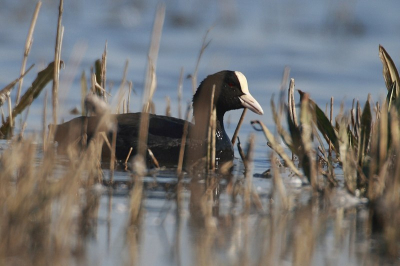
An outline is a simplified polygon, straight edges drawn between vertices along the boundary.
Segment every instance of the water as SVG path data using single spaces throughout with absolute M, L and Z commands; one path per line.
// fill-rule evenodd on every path
M 201 60 L 198 76 L 200 80 L 208 74 L 224 69 L 239 70 L 247 76 L 250 90 L 266 112 L 263 118 L 249 112 L 239 137 L 245 142 L 249 133 L 253 131 L 248 122 L 257 118 L 272 127 L 269 102 L 273 94 L 276 100 L 284 67 L 289 66 L 297 88 L 310 93 L 311 97 L 322 107 L 334 96 L 336 114 L 341 102 L 345 101 L 348 110 L 353 98 L 365 101 L 370 92 L 374 101 L 379 101 L 386 91 L 382 75 L 382 66 L 378 56 L 378 45 L 382 43 L 397 64 L 400 54 L 400 21 L 398 17 L 400 2 L 393 0 L 383 2 L 369 1 L 296 1 L 292 0 L 243 2 L 230 0 L 222 1 L 175 1 L 166 1 L 166 16 L 157 65 L 157 89 L 154 100 L 159 114 L 163 114 L 166 106 L 165 96 L 171 97 L 173 115 L 177 117 L 177 88 L 180 69 L 187 75 L 193 72 L 205 32 L 214 25 L 209 35 L 211 42 Z M 101 57 L 106 40 L 108 44 L 107 81 L 113 83 L 114 94 L 119 85 L 126 60 L 129 60 L 127 79 L 132 81 L 137 94 L 133 96 L 131 111 L 139 110 L 150 37 L 157 1 L 107 1 L 82 1 L 74 0 L 65 2 L 63 21 L 65 28 L 61 57 L 67 65 L 61 72 L 60 103 L 60 120 L 68 120 L 74 116 L 67 112 L 80 104 L 80 76 L 83 70 L 88 74 L 94 61 Z M 243 241 L 243 235 L 256 238 L 258 233 L 273 228 L 266 217 L 256 215 L 231 217 L 227 207 L 216 217 L 218 230 L 228 230 L 218 234 L 219 241 L 212 237 L 207 241 L 216 241 L 216 250 L 198 249 L 205 240 L 199 237 L 199 228 L 191 225 L 189 212 L 183 217 L 179 257 L 172 245 L 176 222 L 173 209 L 167 214 L 163 226 L 159 225 L 159 212 L 167 207 L 166 192 L 148 190 L 146 197 L 146 216 L 140 246 L 140 262 L 147 265 L 176 264 L 178 257 L 183 265 L 190 265 L 202 256 L 215 262 L 234 264 L 257 261 L 265 251 L 258 246 L 263 240 Z M 319 234 L 313 263 L 352 264 L 364 263 L 366 254 L 372 249 L 358 223 L 365 223 L 365 211 L 362 206 L 327 215 L 327 227 Z M 4 1 L 0 2 L 0 88 L 18 77 L 26 37 L 35 3 L 31 1 Z M 116 261 L 120 262 L 120 242 L 127 213 L 127 193 L 111 197 L 111 209 L 107 208 L 110 200 L 105 192 L 101 199 L 97 237 L 89 244 L 87 264 L 112 264 Z M 24 80 L 24 89 L 33 81 L 37 72 L 53 60 L 58 6 L 57 1 L 44 1 L 39 16 L 34 35 L 34 41 L 27 65 L 37 64 Z M 270 167 L 266 142 L 262 134 L 257 133 L 254 173 L 261 173 Z M 41 130 L 44 92 L 29 109 L 28 132 Z M 254 178 L 254 186 L 261 194 L 262 202 L 267 205 L 272 187 L 270 180 Z M 229 113 L 228 135 L 232 136 L 240 111 Z M 184 79 L 184 103 L 190 101 L 192 92 L 190 79 Z M 293 250 L 280 250 L 283 262 L 291 261 Z M 174 177 L 160 175 L 156 178 L 160 182 L 175 183 Z M 281 231 L 290 231 L 294 221 L 287 217 Z M 185 196 L 187 205 L 192 194 L 187 190 Z M 253 255 L 247 261 L 241 254 Z M 221 204 L 229 204 L 229 199 L 222 199 Z M 285 181 L 290 186 L 292 180 L 288 177 Z M 280 246 L 271 240 L 271 246 Z M 122 171 L 121 178 L 127 178 Z M 51 85 L 46 89 L 51 93 Z M 107 217 L 112 217 L 110 224 Z

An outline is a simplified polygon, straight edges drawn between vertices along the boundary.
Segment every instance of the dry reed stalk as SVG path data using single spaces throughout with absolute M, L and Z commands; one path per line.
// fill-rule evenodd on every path
M 400 141 L 398 137 L 400 134 L 400 128 L 399 113 L 392 107 L 390 111 L 391 136 L 392 146 L 392 154 L 394 162 L 394 173 L 391 179 L 389 179 L 392 184 L 390 186 L 392 190 L 388 193 L 388 197 L 394 202 L 393 206 L 395 206 L 394 210 L 399 208 L 400 202 L 400 198 L 397 192 L 399 191 L 400 185 L 400 158 L 399 153 L 400 155 Z M 396 163 L 396 157 L 398 158 Z
M 130 111 L 130 99 L 133 86 L 133 85 L 132 81 L 129 81 L 128 83 L 129 87 L 128 91 L 128 95 L 126 107 L 127 113 L 131 112 Z
M 293 239 L 293 257 L 292 259 L 293 265 L 299 266 L 306 265 L 311 265 L 314 249 L 315 244 L 316 246 L 316 239 L 319 225 L 317 222 L 313 222 L 313 218 L 312 205 L 301 208 L 295 212 L 298 214 L 296 215 L 297 221 L 295 224 Z
M 85 98 L 88 93 L 88 88 L 86 78 L 85 71 L 83 71 L 81 77 L 80 81 L 81 85 L 81 115 L 84 116 L 88 114 L 86 114 L 85 105 Z
M 144 157 L 146 156 L 147 146 L 148 135 L 149 117 L 150 100 L 148 100 L 143 106 L 143 108 L 140 119 L 140 126 L 138 140 L 137 150 L 137 154 L 138 154 Z M 148 86 L 152 86 L 151 84 Z
M 158 161 L 151 150 L 152 149 L 149 149 L 147 150 L 149 155 L 152 160 L 152 161 L 156 168 L 160 168 Z
M 25 114 L 24 120 L 23 121 L 20 127 L 21 129 L 19 135 L 19 139 L 22 139 L 23 137 L 23 135 L 27 126 L 27 120 L 29 115 L 30 107 L 29 105 L 28 108 Z
M 300 177 L 302 177 L 303 176 L 296 166 L 295 166 L 293 162 L 288 156 L 285 152 L 281 145 L 277 143 L 273 135 L 264 124 L 260 121 L 256 120 L 257 121 L 251 121 L 252 125 L 257 124 L 261 125 L 262 131 L 263 131 L 266 138 L 269 142 L 271 146 L 270 147 L 275 151 L 276 151 L 279 156 L 284 160 L 286 164 L 294 173 Z
M 304 153 L 308 158 L 308 164 L 307 166 L 309 173 L 309 180 L 314 191 L 318 190 L 317 178 L 316 163 L 314 156 L 314 152 L 313 150 L 311 137 L 312 135 L 312 120 L 309 102 L 309 96 L 307 93 L 303 95 L 301 102 L 301 114 L 300 119 L 302 127 L 301 138 L 303 145 Z
M 21 77 L 25 71 L 27 59 L 31 49 L 33 41 L 33 35 L 36 23 L 40 9 L 42 2 L 38 1 L 32 18 L 30 27 L 28 33 L 25 45 L 24 54 L 24 55 L 20 72 Z M 15 103 L 16 106 L 19 102 L 23 83 L 23 78 L 21 78 L 19 82 L 18 87 Z
M 115 113 L 120 113 L 120 109 L 125 92 L 124 88 L 125 86 L 127 73 L 129 64 L 129 60 L 126 60 L 124 69 L 122 81 L 118 90 L 118 102 L 117 107 L 115 111 L 117 112 Z
M 149 109 L 153 94 L 156 88 L 156 65 L 160 43 L 161 35 L 165 17 L 165 5 L 159 5 L 157 9 L 156 15 L 154 23 L 148 56 L 148 64 L 146 74 L 145 84 L 142 102 L 143 110 L 140 121 L 140 127 L 138 141 L 137 154 L 141 155 L 144 158 L 146 156 L 147 146 L 148 131 L 149 117 Z
M 247 108 L 244 108 L 240 118 L 238 124 L 236 128 L 233 136 L 231 140 L 233 146 L 235 144 L 236 140 L 237 137 L 241 126 L 244 120 L 245 114 L 246 116 Z
M 188 134 L 189 120 L 191 108 L 191 107 L 190 103 L 187 108 L 186 114 L 186 118 L 184 126 L 183 134 L 181 142 L 180 150 L 179 154 L 178 165 L 177 169 L 178 183 L 179 185 L 179 181 L 182 181 L 182 173 L 184 156 L 186 144 L 187 136 Z
M 131 196 L 129 206 L 130 212 L 129 216 L 128 229 L 133 226 L 137 226 L 139 222 L 140 214 L 140 210 L 142 209 L 143 189 L 143 177 L 146 173 L 146 167 L 144 157 L 137 154 L 133 159 L 132 165 L 134 172 L 132 176 L 134 182 L 134 186 L 130 196 Z
M 215 109 L 214 103 L 215 85 L 213 85 L 210 101 L 210 105 L 208 123 L 207 147 L 207 155 L 206 159 L 207 163 L 207 171 L 211 170 L 213 173 L 215 169 L 215 144 L 213 147 L 213 141 L 215 138 L 215 122 L 216 116 L 214 115 Z M 214 157 L 214 162 L 213 160 Z
M 55 47 L 54 71 L 53 84 L 52 90 L 53 106 L 53 123 L 55 127 L 57 125 L 58 99 L 59 76 L 60 65 L 61 55 L 62 40 L 63 38 L 64 28 L 62 25 L 63 4 L 63 0 L 60 0 L 59 9 L 56 40 Z
M 272 177 L 273 181 L 273 193 L 278 195 L 278 196 L 281 201 L 282 206 L 284 210 L 289 210 L 290 204 L 289 198 L 286 191 L 283 181 L 278 168 L 277 169 L 276 162 L 275 164 L 277 158 L 276 158 L 274 153 L 272 152 L 270 153 L 271 165 L 273 173 Z
M 247 162 L 246 157 L 241 146 L 240 138 L 238 136 L 237 140 L 238 138 L 238 142 L 237 145 L 238 151 L 243 163 L 245 169 L 247 169 Z
M 166 108 L 165 115 L 166 116 L 170 117 L 171 115 L 171 104 L 169 96 L 166 96 L 166 106 L 167 104 Z
M 389 142 L 388 137 L 389 136 L 388 131 L 388 124 L 389 120 L 388 113 L 388 106 L 384 105 L 382 109 L 383 109 L 380 116 L 379 123 L 379 151 L 378 149 L 379 162 L 378 169 L 380 169 L 387 159 L 388 143 Z
M 106 75 L 107 57 L 107 45 L 108 43 L 106 39 L 104 51 L 102 55 L 101 68 L 101 86 L 104 88 L 106 88 Z
M 195 94 L 197 86 L 197 79 L 198 69 L 200 62 L 202 56 L 206 48 L 207 48 L 211 41 L 207 41 L 207 37 L 209 33 L 213 28 L 214 27 L 210 27 L 206 32 L 203 38 L 202 46 L 201 47 L 196 63 L 195 69 L 192 76 L 192 85 L 193 95 Z
M 93 94 L 94 93 L 95 95 L 96 91 L 96 83 L 97 85 L 96 79 L 96 75 L 93 71 L 93 68 L 91 68 L 91 80 L 90 78 L 91 84 L 90 82 L 91 86 L 91 90 Z
M 11 136 L 12 134 L 12 133 L 14 125 L 12 111 L 12 106 L 11 99 L 12 98 L 8 97 L 8 107 L 9 117 L 11 132 Z
M 112 137 L 111 151 L 110 162 L 110 182 L 112 185 L 114 181 L 114 177 L 115 161 L 116 143 L 117 135 L 117 127 L 115 127 L 113 128 Z
M 245 175 L 246 183 L 244 189 L 244 204 L 245 210 L 247 213 L 250 209 L 251 204 L 252 186 L 252 176 L 254 151 L 255 135 L 251 134 L 248 141 L 247 152 L 245 160 L 246 160 L 246 164 Z
M 133 150 L 133 146 L 132 148 L 131 146 L 128 154 L 124 163 L 127 164 L 128 161 Z
M 216 164 L 216 109 L 214 108 L 212 112 L 211 121 L 212 121 L 211 124 L 211 171 L 214 172 L 215 172 Z
M 183 94 L 182 96 L 183 84 L 183 80 L 184 68 L 182 67 L 180 71 L 180 73 L 178 85 L 177 92 L 178 90 L 178 118 L 181 119 L 182 117 L 181 109 L 181 105 Z
M 46 90 L 43 105 L 43 114 L 42 119 L 43 123 L 42 128 L 42 145 L 43 153 L 46 153 L 47 149 L 46 133 L 47 125 L 47 102 L 48 94 Z
M 284 111 L 284 106 L 285 101 L 284 99 L 285 91 L 287 87 L 287 82 L 289 78 L 290 72 L 290 68 L 286 66 L 284 69 L 280 86 L 279 105 L 279 118 L 280 120 Z
M 330 104 L 330 120 L 329 120 L 332 125 L 333 117 L 333 107 L 334 99 L 335 98 L 331 97 Z M 331 139 L 328 144 L 329 144 L 329 157 L 333 156 L 332 155 L 332 144 Z

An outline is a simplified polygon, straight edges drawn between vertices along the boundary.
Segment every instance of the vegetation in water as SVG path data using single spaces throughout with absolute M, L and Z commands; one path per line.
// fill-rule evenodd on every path
M 237 143 L 242 162 L 235 173 L 230 170 L 232 163 L 216 169 L 214 163 L 215 146 L 211 140 L 204 170 L 201 176 L 184 173 L 181 163 L 176 170 L 176 182 L 168 187 L 144 181 L 145 176 L 156 175 L 161 171 L 154 157 L 155 169 L 147 169 L 143 159 L 149 151 L 143 146 L 134 158 L 127 158 L 123 165 L 129 179 L 124 183 L 128 189 L 128 215 L 123 230 L 124 263 L 131 264 L 139 260 L 141 235 L 144 226 L 146 193 L 160 186 L 170 196 L 165 200 L 173 204 L 176 221 L 173 243 L 176 262 L 180 265 L 180 232 L 185 211 L 189 208 L 191 221 L 197 226 L 198 234 L 194 236 L 198 253 L 196 264 L 216 264 L 221 263 L 213 254 L 213 250 L 229 243 L 239 251 L 235 261 L 228 264 L 280 264 L 284 258 L 297 265 L 309 265 L 319 242 L 329 224 L 329 218 L 334 218 L 336 224 L 341 224 L 346 213 L 343 207 L 336 208 L 332 195 L 346 191 L 358 202 L 367 198 L 366 209 L 370 218 L 360 231 L 368 236 L 376 232 L 382 233 L 384 240 L 384 255 L 395 259 L 399 254 L 400 231 L 396 223 L 400 218 L 400 164 L 399 119 L 400 101 L 399 76 L 394 62 L 381 45 L 379 53 L 383 66 L 383 74 L 388 92 L 385 102 L 373 104 L 368 96 L 363 106 L 356 100 L 348 113 L 343 105 L 338 115 L 333 117 L 333 98 L 329 115 L 316 104 L 308 93 L 299 91 L 299 105 L 295 104 L 294 79 L 289 80 L 287 103 L 280 99 L 278 107 L 271 99 L 271 109 L 276 131 L 275 135 L 260 121 L 252 121 L 255 130 L 263 132 L 271 149 L 271 168 L 265 176 L 272 178 L 273 188 L 270 194 L 262 195 L 254 189 L 252 168 L 254 147 L 254 135 L 250 135 L 245 150 Z M 60 54 L 63 33 L 62 20 L 63 1 L 61 0 L 54 62 L 38 74 L 35 80 L 13 107 L 10 98 L 10 92 L 16 84 L 21 84 L 27 71 L 22 67 L 20 76 L 0 91 L 0 106 L 8 102 L 9 118 L 4 118 L 0 130 L 4 137 L 10 140 L 8 147 L 0 154 L 0 264 L 31 264 L 35 265 L 85 263 L 88 239 L 94 235 L 97 228 L 100 199 L 106 194 L 110 199 L 119 181 L 114 180 L 115 157 L 111 156 L 108 172 L 100 160 L 102 147 L 105 142 L 112 153 L 115 149 L 115 131 L 110 141 L 104 132 L 98 132 L 97 137 L 88 143 L 85 149 L 68 149 L 66 160 L 58 157 L 52 140 L 53 128 L 47 129 L 47 121 L 43 119 L 42 145 L 34 145 L 32 136 L 25 137 L 23 130 L 17 137 L 12 134 L 15 118 L 28 108 L 48 83 L 52 81 L 53 121 L 57 121 L 58 87 L 59 70 L 61 65 Z M 149 55 L 143 103 L 142 130 L 139 137 L 146 143 L 148 122 L 146 116 L 155 108 L 151 101 L 156 85 L 155 66 L 164 17 L 165 8 L 161 6 L 157 13 Z M 108 96 L 106 78 L 107 44 L 102 59 L 97 61 L 90 77 L 90 87 L 86 82 L 86 75 L 82 73 L 82 114 L 86 114 L 84 98 L 89 88 L 105 102 Z M 301 193 L 307 195 L 307 203 L 302 203 L 295 191 L 284 183 L 281 174 L 285 169 L 292 175 L 300 177 L 304 186 Z M 132 85 L 125 91 L 127 64 L 119 92 L 118 112 L 128 112 Z M 227 195 L 230 207 L 226 216 L 219 214 L 220 200 Z M 184 197 L 190 192 L 190 206 L 186 207 Z M 199 58 L 209 43 L 205 37 Z M 210 118 L 210 136 L 216 127 Z M 38 3 L 35 13 L 36 18 L 41 7 Z M 338 228 L 338 243 L 343 242 Z M 258 214 L 256 223 L 251 218 L 254 214 Z M 43 113 L 46 118 L 46 96 Z M 192 78 L 196 84 L 196 70 Z M 190 107 L 185 118 L 189 120 Z M 288 73 L 284 74 L 284 80 L 288 80 Z

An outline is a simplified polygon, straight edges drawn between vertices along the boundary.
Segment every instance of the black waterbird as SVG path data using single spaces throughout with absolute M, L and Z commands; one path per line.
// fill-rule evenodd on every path
M 228 111 L 243 108 L 247 108 L 262 116 L 263 110 L 257 101 L 249 94 L 247 79 L 241 72 L 224 70 L 208 76 L 201 82 L 193 98 L 193 113 L 195 124 L 189 123 L 188 136 L 185 153 L 185 160 L 192 162 L 205 156 L 207 149 L 207 134 L 209 125 L 211 100 L 213 87 L 215 88 L 214 97 L 214 105 L 216 112 L 216 161 L 221 162 L 233 160 L 234 156 L 234 150 L 230 140 L 225 131 L 223 121 L 224 114 Z M 161 165 L 170 166 L 176 166 L 178 161 L 180 148 L 184 129 L 185 120 L 159 115 L 149 114 L 148 140 L 147 145 Z M 58 125 L 55 134 L 55 139 L 58 143 L 58 152 L 65 152 L 70 143 L 80 143 L 79 139 L 86 133 L 88 142 L 93 138 L 96 132 L 106 131 L 111 143 L 112 130 L 101 122 L 101 116 L 80 116 L 68 122 Z M 137 151 L 141 113 L 127 113 L 110 115 L 112 121 L 116 121 L 117 132 L 116 139 L 116 159 L 125 161 L 132 147 L 131 158 Z M 102 155 L 103 160 L 110 156 L 110 149 L 104 144 Z

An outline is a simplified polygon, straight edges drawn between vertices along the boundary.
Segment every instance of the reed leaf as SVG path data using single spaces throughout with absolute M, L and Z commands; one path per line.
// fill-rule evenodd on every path
M 358 149 L 358 163 L 362 168 L 363 164 L 364 158 L 367 153 L 368 146 L 371 135 L 372 119 L 372 115 L 370 107 L 370 102 L 369 97 L 365 104 L 361 117 L 361 122 L 360 129 L 361 135 L 359 140 Z
M 287 112 L 287 119 L 289 130 L 291 137 L 292 143 L 292 147 L 288 146 L 294 154 L 296 154 L 299 158 L 303 157 L 303 151 L 302 146 L 301 133 L 299 127 L 297 127 L 295 123 L 292 119 L 292 116 L 289 110 Z
M 400 81 L 398 72 L 396 67 L 392 59 L 383 46 L 379 45 L 379 56 L 383 65 L 383 74 L 386 86 L 388 90 L 387 98 L 388 108 L 390 111 L 390 107 L 392 103 L 392 101 L 397 99 L 399 95 L 399 90 L 400 90 L 399 86 L 399 81 Z
M 311 110 L 315 112 L 315 117 L 313 114 L 313 119 L 315 124 L 316 124 L 319 131 L 321 132 L 327 143 L 331 142 L 336 152 L 339 151 L 339 144 L 337 135 L 334 128 L 329 120 L 321 109 L 313 100 L 309 99 L 308 99 Z M 299 92 L 301 99 L 301 101 L 305 93 L 300 90 L 297 91 Z
M 283 128 L 280 121 L 280 118 L 276 110 L 275 104 L 272 98 L 271 99 L 271 108 L 275 125 L 276 125 L 276 128 L 282 139 L 288 148 L 294 153 L 293 148 L 293 143 L 291 138 L 289 134 Z

